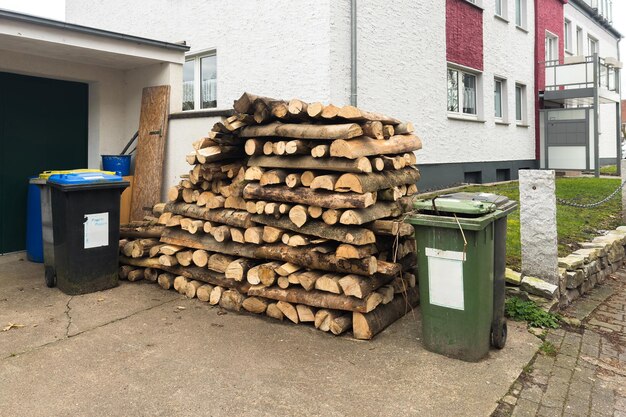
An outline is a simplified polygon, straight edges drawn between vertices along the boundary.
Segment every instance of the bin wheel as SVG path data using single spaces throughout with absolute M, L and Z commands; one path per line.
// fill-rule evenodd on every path
M 500 323 L 493 328 L 491 334 L 491 345 L 498 349 L 502 349 L 505 347 L 507 339 L 507 333 L 508 333 L 506 320 L 504 318 Z
M 45 282 L 47 286 L 47 287 L 52 288 L 56 286 L 56 275 L 53 269 L 51 268 L 45 270 Z

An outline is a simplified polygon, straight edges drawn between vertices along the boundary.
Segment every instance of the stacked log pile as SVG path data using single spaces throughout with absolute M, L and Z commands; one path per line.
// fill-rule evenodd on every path
M 133 281 L 143 278 L 231 310 L 242 310 L 296 323 L 312 323 L 316 328 L 339 335 L 351 329 L 356 338 L 369 339 L 410 310 L 418 301 L 414 270 L 416 265 L 415 246 L 412 227 L 402 221 L 419 179 L 414 152 L 421 148 L 420 139 L 414 135 L 412 125 L 381 114 L 366 112 L 351 106 L 338 107 L 294 100 L 288 102 L 246 94 L 234 103 L 235 115 L 214 126 L 208 137 L 194 143 L 194 151 L 186 157 L 192 168 L 168 194 L 168 203 L 154 208 L 159 215 L 157 224 L 134 226 L 152 231 L 156 236 L 130 230 L 122 234 L 120 277 Z

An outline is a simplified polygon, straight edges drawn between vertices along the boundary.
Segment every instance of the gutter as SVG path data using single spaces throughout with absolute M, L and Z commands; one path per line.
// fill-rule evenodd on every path
M 10 11 L 4 9 L 0 9 L 0 19 L 2 18 L 13 21 L 38 25 L 62 30 L 66 30 L 78 33 L 92 35 L 101 37 L 146 45 L 160 48 L 185 52 L 191 48 L 185 44 L 180 44 L 161 41 L 140 37 L 79 25 L 64 22 Z

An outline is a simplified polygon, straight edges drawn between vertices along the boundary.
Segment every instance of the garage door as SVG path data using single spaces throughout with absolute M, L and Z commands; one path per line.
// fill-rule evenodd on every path
M 87 166 L 87 140 L 88 88 L 87 84 L 32 77 L 0 72 L 0 253 L 4 253 L 23 250 L 25 246 L 26 214 L 26 202 L 28 178 L 44 170 L 82 168 Z

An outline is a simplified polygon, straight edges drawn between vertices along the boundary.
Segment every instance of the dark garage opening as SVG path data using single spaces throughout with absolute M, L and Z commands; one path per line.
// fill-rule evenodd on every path
M 25 250 L 26 218 L 26 202 L 29 177 L 45 170 L 57 170 L 87 167 L 88 132 L 88 84 L 65 81 L 0 72 L 0 254 L 17 251 Z

